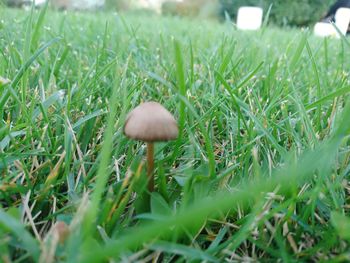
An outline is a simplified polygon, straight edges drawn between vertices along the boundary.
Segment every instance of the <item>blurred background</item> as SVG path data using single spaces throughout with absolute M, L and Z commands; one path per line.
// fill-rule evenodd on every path
M 165 15 L 177 16 L 198 17 L 204 19 L 216 19 L 221 21 L 230 20 L 235 21 L 238 8 L 242 6 L 258 6 L 263 8 L 265 15 L 270 9 L 269 16 L 269 23 L 280 26 L 296 26 L 300 27 L 309 26 L 322 19 L 330 8 L 336 1 L 328 0 L 299 0 L 295 1 L 277 0 L 51 0 L 50 5 L 53 9 L 64 10 L 115 11 L 141 11 Z M 17 7 L 30 6 L 32 0 L 3 0 L 5 5 L 13 7 Z M 36 0 L 35 4 L 39 6 L 43 4 L 45 0 Z

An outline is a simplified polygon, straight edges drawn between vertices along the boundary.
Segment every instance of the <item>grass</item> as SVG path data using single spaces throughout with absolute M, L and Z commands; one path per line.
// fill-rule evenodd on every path
M 157 261 L 161 262 L 282 261 L 327 261 L 342 262 L 350 260 L 349 177 L 350 170 L 349 125 L 350 112 L 349 95 L 350 46 L 348 39 L 317 39 L 308 31 L 291 30 L 285 31 L 271 27 L 255 33 L 236 31 L 231 25 L 214 22 L 137 14 L 87 13 L 56 13 L 49 10 L 22 11 L 0 8 L 0 15 L 0 122 L 0 257 L 3 262 L 84 262 Z M 158 192 L 147 194 L 144 158 L 145 147 L 142 143 L 129 140 L 121 132 L 127 112 L 142 102 L 157 100 L 176 116 L 180 129 L 177 141 L 156 144 L 156 179 Z M 69 225 L 69 237 L 60 244 L 54 225 L 59 220 Z

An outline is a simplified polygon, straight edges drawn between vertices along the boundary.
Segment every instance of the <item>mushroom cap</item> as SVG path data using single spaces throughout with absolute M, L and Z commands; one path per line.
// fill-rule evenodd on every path
M 59 239 L 59 242 L 62 243 L 66 240 L 70 233 L 69 227 L 68 226 L 65 222 L 61 221 L 58 221 L 54 226 L 54 232 L 55 230 L 57 234 Z
M 177 123 L 172 114 L 168 111 L 160 104 L 156 102 L 150 101 L 141 104 L 134 109 L 128 114 L 124 127 L 124 134 L 130 138 L 147 142 L 167 141 L 176 139 L 178 136 L 178 130 Z

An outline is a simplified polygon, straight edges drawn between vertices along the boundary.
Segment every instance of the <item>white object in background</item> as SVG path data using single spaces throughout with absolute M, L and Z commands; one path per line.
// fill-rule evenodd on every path
M 261 28 L 263 16 L 263 12 L 262 8 L 258 7 L 240 7 L 238 11 L 237 18 L 237 28 L 243 30 L 257 30 Z
M 316 36 L 323 37 L 333 36 L 333 37 L 337 36 L 337 32 L 334 26 L 330 23 L 323 22 L 319 22 L 315 24 L 314 29 L 314 33 Z
M 43 6 L 46 2 L 46 0 L 33 0 L 33 1 L 36 7 L 37 6 Z
M 332 23 L 320 22 L 316 23 L 314 27 L 314 33 L 316 36 L 325 37 L 331 36 L 336 37 L 340 37 L 339 33 L 335 27 L 339 28 L 337 29 L 342 33 L 340 34 L 346 35 L 350 22 L 350 8 L 339 8 L 336 12 L 335 17 L 335 26 L 333 25 Z
M 350 8 L 339 8 L 336 13 L 335 16 L 335 24 L 340 31 L 343 35 L 346 35 L 350 22 Z

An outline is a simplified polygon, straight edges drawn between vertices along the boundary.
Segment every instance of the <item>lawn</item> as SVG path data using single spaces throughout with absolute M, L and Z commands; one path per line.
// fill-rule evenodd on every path
M 350 39 L 316 39 L 309 30 L 288 29 L 284 30 L 268 26 L 257 32 L 239 32 L 232 24 L 184 18 L 151 16 L 141 13 L 59 13 L 48 10 L 23 11 L 0 8 L 0 259 L 4 262 L 147 262 L 328 261 L 341 262 L 350 261 L 350 181 L 350 103 L 349 99 Z M 156 143 L 155 148 L 155 168 L 156 190 L 152 194 L 147 191 L 145 143 L 128 139 L 122 132 L 128 112 L 141 103 L 152 100 L 159 102 L 173 114 L 178 121 L 179 135 L 175 141 Z

